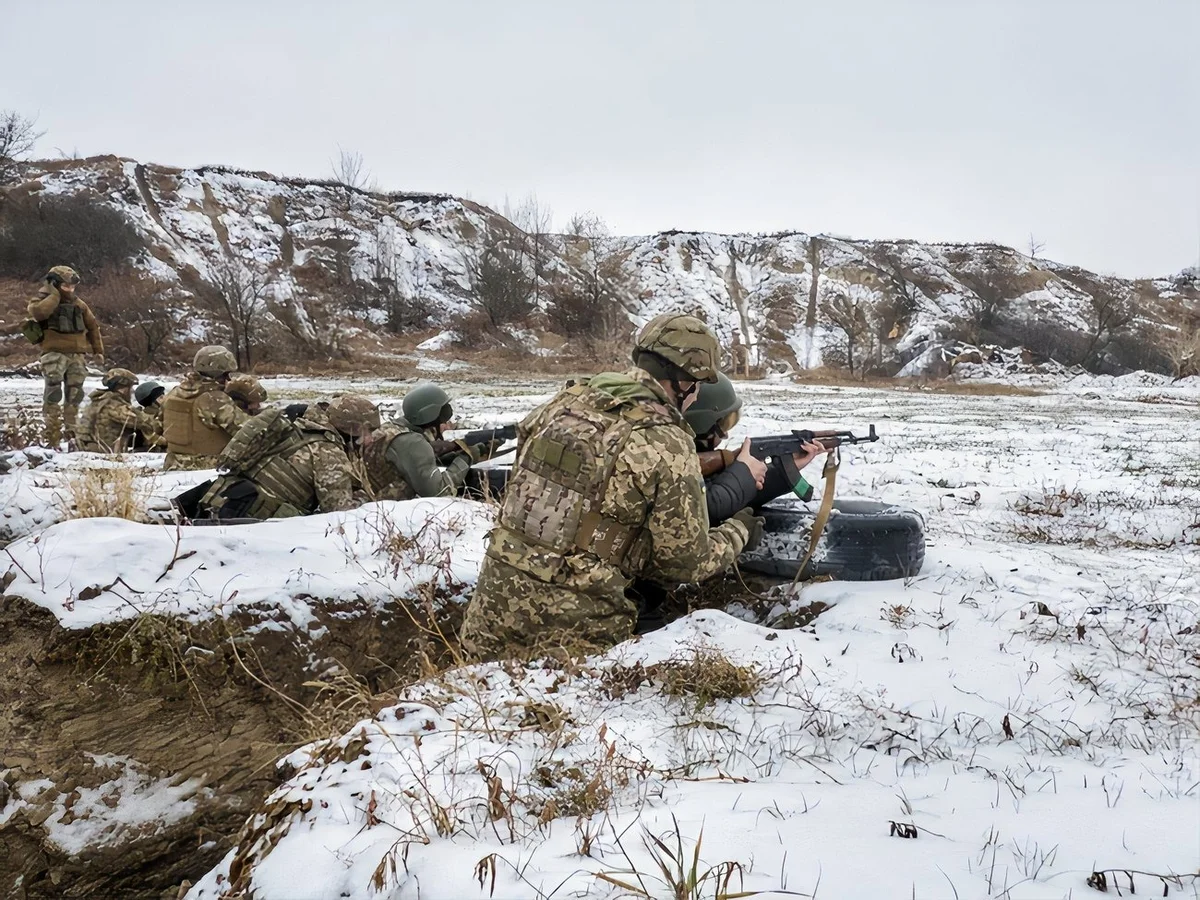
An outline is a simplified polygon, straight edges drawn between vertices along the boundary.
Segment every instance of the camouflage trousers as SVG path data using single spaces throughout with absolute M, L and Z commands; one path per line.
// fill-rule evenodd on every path
M 78 410 L 84 399 L 84 384 L 87 374 L 87 370 L 83 354 L 69 354 L 51 351 L 41 355 L 40 362 L 44 380 L 43 409 L 47 441 L 52 444 L 58 443 L 64 421 L 69 432 L 74 432 Z M 65 389 L 65 407 L 63 405 Z
M 464 648 L 477 659 L 530 658 L 563 650 L 573 654 L 603 651 L 633 636 L 638 614 L 637 601 L 626 594 L 624 582 L 618 579 L 593 593 L 580 593 L 539 581 L 514 568 L 491 557 L 485 557 L 477 586 L 468 605 L 460 635 Z

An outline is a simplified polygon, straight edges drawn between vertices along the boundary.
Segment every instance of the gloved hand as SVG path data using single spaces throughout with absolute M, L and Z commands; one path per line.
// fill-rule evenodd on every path
M 750 507 L 746 507 L 735 514 L 732 519 L 740 522 L 747 527 L 748 537 L 743 550 L 748 551 L 756 549 L 760 543 L 763 535 L 765 518 L 754 514 Z
M 491 458 L 500 448 L 504 442 L 500 440 L 492 441 L 466 445 L 473 462 L 479 462 Z

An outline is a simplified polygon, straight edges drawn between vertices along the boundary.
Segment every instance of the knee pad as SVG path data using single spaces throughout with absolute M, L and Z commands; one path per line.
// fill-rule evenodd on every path
M 45 386 L 44 393 L 44 403 L 52 405 L 60 405 L 63 399 L 63 389 L 61 383 L 49 383 Z

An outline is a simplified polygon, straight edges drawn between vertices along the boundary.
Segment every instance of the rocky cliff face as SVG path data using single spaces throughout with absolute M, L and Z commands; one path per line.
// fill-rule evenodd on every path
M 998 245 L 868 241 L 795 233 L 756 235 L 669 232 L 651 236 L 591 238 L 587 248 L 615 262 L 624 274 L 623 313 L 636 324 L 666 308 L 702 313 L 741 358 L 770 371 L 812 367 L 846 358 L 890 372 L 920 370 L 948 338 L 1028 346 L 1039 355 L 1115 368 L 1143 365 L 1132 348 L 1146 343 L 1151 329 L 1197 308 L 1195 281 L 1184 277 L 1128 281 L 1029 256 Z M 218 280 L 230 262 L 264 278 L 269 309 L 294 334 L 316 338 L 330 321 L 330 305 L 344 303 L 359 327 L 377 327 L 388 322 L 387 297 L 421 305 L 446 327 L 470 305 L 472 264 L 488 234 L 516 232 L 511 222 L 484 206 L 447 196 L 373 193 L 336 185 L 212 167 L 180 169 L 107 157 L 31 165 L 17 193 L 90 193 L 124 213 L 142 233 L 148 250 L 139 265 L 157 278 L 179 284 L 184 301 Z M 551 234 L 545 238 L 542 270 L 550 279 L 578 264 L 578 241 Z M 186 323 L 191 337 L 203 338 L 209 313 L 199 310 Z M 1111 307 L 1137 306 L 1131 323 L 1113 329 Z

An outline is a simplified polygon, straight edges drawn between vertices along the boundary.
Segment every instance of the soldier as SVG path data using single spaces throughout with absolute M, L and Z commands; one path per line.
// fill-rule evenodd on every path
M 103 389 L 92 392 L 79 420 L 77 439 L 80 450 L 99 453 L 123 453 L 133 448 L 135 440 L 141 439 L 143 446 L 153 447 L 161 444 L 157 423 L 151 416 L 133 407 L 131 392 L 138 379 L 130 370 L 115 367 L 106 372 L 102 381 Z
M 218 477 L 199 504 L 215 518 L 280 518 L 345 510 L 354 507 L 352 465 L 347 453 L 347 445 L 379 425 L 378 410 L 362 397 L 342 396 L 330 403 L 328 413 L 312 405 L 305 414 L 292 421 L 279 409 L 267 410 L 241 429 L 220 456 L 222 464 L 229 472 Z
M 268 398 L 267 392 L 258 379 L 251 374 L 238 374 L 230 378 L 225 388 L 226 393 L 230 396 L 238 407 L 249 416 L 257 415 L 262 409 L 262 405 Z
M 249 418 L 224 391 L 230 375 L 237 370 L 236 359 L 228 349 L 220 346 L 206 346 L 196 352 L 192 372 L 187 375 L 182 383 L 166 394 L 163 404 L 164 435 L 167 443 L 167 454 L 163 469 L 199 469 L 214 468 L 217 457 L 240 426 Z
M 570 644 L 582 649 L 609 646 L 632 636 L 638 605 L 625 591 L 634 577 L 668 584 L 701 581 L 727 568 L 744 548 L 758 544 L 763 522 L 746 509 L 714 529 L 709 529 L 693 435 L 682 417 L 700 382 L 716 382 L 719 348 L 711 331 L 696 317 L 667 313 L 651 320 L 638 334 L 633 353 L 634 368 L 622 374 L 605 373 L 566 388 L 520 423 L 518 456 L 464 622 L 462 638 L 467 651 L 483 657 L 527 653 Z
M 705 476 L 705 498 L 710 524 L 718 524 L 748 506 L 755 509 L 787 492 L 793 492 L 804 501 L 811 499 L 813 490 L 800 471 L 827 449 L 818 440 L 804 444 L 804 451 L 786 457 L 773 459 L 769 465 L 751 455 L 749 437 L 745 440 L 738 452 L 718 448 L 739 420 L 742 403 L 730 379 L 721 373 L 716 383 L 701 385 L 695 402 L 684 414 L 695 435 L 696 450 L 714 463 L 712 472 L 702 464 Z
M 91 352 L 103 359 L 104 349 L 98 323 L 90 309 L 74 292 L 80 279 L 74 270 L 66 266 L 51 267 L 37 297 L 29 301 L 27 307 L 28 317 L 41 326 L 40 361 L 44 382 L 43 410 L 46 442 L 53 447 L 62 439 L 64 422 L 68 437 L 74 434 L 78 410 L 84 399 L 83 387 L 87 373 L 84 355 Z
M 418 385 L 406 395 L 402 404 L 403 420 L 383 425 L 364 441 L 363 459 L 372 494 L 376 500 L 406 500 L 418 497 L 452 496 L 462 489 L 471 465 L 492 455 L 502 442 L 471 445 L 459 444 L 447 453 L 442 437 L 453 415 L 450 399 L 444 390 L 433 384 Z
M 165 450 L 166 442 L 162 435 L 163 429 L 163 412 L 162 407 L 165 389 L 161 384 L 153 381 L 148 381 L 137 384 L 133 396 L 146 416 L 154 422 L 154 440 L 150 441 L 144 439 L 140 431 L 135 438 L 133 447 L 135 451 L 152 449 Z

